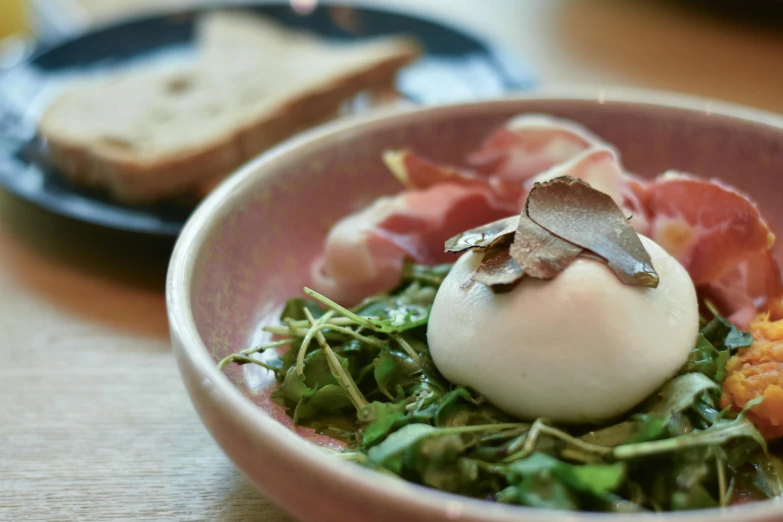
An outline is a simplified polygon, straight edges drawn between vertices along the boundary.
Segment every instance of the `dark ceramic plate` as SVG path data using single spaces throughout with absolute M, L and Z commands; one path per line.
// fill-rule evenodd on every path
M 182 59 L 194 51 L 194 22 L 200 11 L 196 10 L 173 15 L 145 18 L 94 31 L 48 49 L 41 49 L 28 59 L 0 76 L 0 184 L 16 195 L 57 214 L 103 226 L 149 234 L 176 236 L 193 208 L 186 202 L 138 206 L 119 205 L 100 192 L 82 189 L 63 180 L 46 162 L 45 148 L 35 139 L 35 123 L 46 105 L 67 82 L 75 77 L 168 60 Z M 398 80 L 398 88 L 407 99 L 420 104 L 435 104 L 485 98 L 530 88 L 533 82 L 527 68 L 476 37 L 439 23 L 399 13 L 365 8 L 319 7 L 307 15 L 296 14 L 288 5 L 242 6 L 254 10 L 288 25 L 306 28 L 330 39 L 354 39 L 385 34 L 406 33 L 417 37 L 424 49 L 422 58 L 402 71 Z

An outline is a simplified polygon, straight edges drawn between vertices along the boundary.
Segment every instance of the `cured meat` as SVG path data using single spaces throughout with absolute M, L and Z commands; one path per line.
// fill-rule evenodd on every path
M 474 170 L 441 165 L 424 158 L 409 150 L 394 150 L 385 152 L 383 158 L 386 165 L 399 181 L 408 189 L 425 189 L 440 183 L 450 183 L 478 188 L 492 192 L 499 202 L 504 201 L 508 203 L 512 213 L 516 207 L 517 202 L 522 195 L 523 187 L 521 183 L 511 180 L 507 180 L 491 173 L 483 175 Z
M 760 311 L 770 311 L 774 320 L 783 316 L 783 286 L 778 266 L 771 252 L 774 237 L 753 202 L 735 189 L 716 180 L 705 180 L 670 171 L 649 182 L 634 180 L 629 185 L 649 217 L 649 236 L 676 258 L 688 271 L 702 298 L 711 301 L 722 314 L 738 326 L 745 328 Z
M 611 148 L 612 147 L 585 128 L 571 121 L 538 114 L 523 114 L 510 119 L 503 128 L 496 131 L 487 138 L 476 151 L 468 156 L 468 162 L 471 166 L 508 180 L 524 181 L 552 167 L 570 159 L 585 150 L 595 147 Z
M 533 184 L 566 175 L 581 179 L 610 196 L 631 217 L 631 224 L 637 232 L 649 236 L 683 264 L 703 298 L 709 299 L 722 313 L 739 326 L 746 326 L 759 311 L 769 311 L 773 319 L 783 317 L 783 288 L 779 269 L 770 251 L 774 238 L 755 205 L 744 195 L 719 181 L 709 181 L 670 171 L 650 182 L 625 173 L 614 150 L 588 131 L 575 123 L 539 115 L 525 115 L 514 118 L 484 141 L 465 167 L 441 165 L 407 150 L 388 151 L 383 157 L 387 166 L 408 190 L 394 197 L 382 197 L 365 210 L 342 219 L 328 235 L 323 256 L 316 263 L 312 272 L 316 289 L 344 303 L 353 303 L 368 295 L 387 290 L 398 283 L 405 257 L 424 264 L 454 261 L 453 256 L 443 252 L 444 241 L 459 233 L 519 212 Z
M 325 242 L 323 255 L 315 261 L 312 270 L 313 287 L 318 291 L 336 299 L 354 303 L 366 296 L 382 291 L 395 285 L 399 279 L 402 263 L 396 247 L 381 242 L 377 243 L 368 241 L 368 232 L 393 213 L 406 210 L 405 199 L 401 196 L 380 197 L 373 204 L 358 212 L 344 217 L 332 227 Z
M 759 311 L 768 311 L 772 321 L 783 319 L 783 285 L 779 268 L 769 249 L 762 249 L 751 254 L 743 261 L 719 279 L 700 286 L 699 292 L 703 298 L 708 300 L 733 323 L 742 328 L 747 328 Z
M 752 202 L 734 189 L 715 180 L 706 181 L 678 173 L 668 172 L 656 180 L 651 188 L 646 203 L 648 213 L 651 219 L 649 236 L 684 265 L 696 285 L 717 281 L 742 262 L 752 253 L 771 248 L 774 237 Z
M 535 183 L 548 181 L 556 177 L 567 175 L 585 180 L 593 187 L 610 195 L 620 207 L 626 210 L 634 216 L 634 225 L 637 232 L 644 233 L 647 229 L 645 212 L 636 194 L 629 185 L 633 178 L 623 172 L 613 150 L 605 148 L 594 148 L 579 152 L 570 159 L 554 166 L 524 181 L 509 179 L 502 174 L 486 171 L 482 174 L 473 170 L 441 165 L 426 159 L 409 150 L 387 151 L 384 155 L 384 162 L 407 189 L 425 189 L 440 183 L 451 183 L 484 189 L 493 192 L 500 206 L 504 202 L 513 203 L 509 212 L 519 211 L 529 191 Z
M 405 191 L 396 196 L 380 198 L 368 208 L 340 220 L 331 230 L 325 242 L 324 254 L 315 262 L 312 272 L 314 288 L 331 298 L 349 306 L 358 302 L 366 296 L 385 291 L 395 286 L 400 280 L 403 263 L 406 257 L 420 263 L 433 264 L 453 261 L 453 255 L 444 252 L 444 243 L 450 237 L 475 226 L 509 216 L 508 206 L 498 205 L 494 194 L 486 190 L 449 183 L 442 183 L 424 190 Z

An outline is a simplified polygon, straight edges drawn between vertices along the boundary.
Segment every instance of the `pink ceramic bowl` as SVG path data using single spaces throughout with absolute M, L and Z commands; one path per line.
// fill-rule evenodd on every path
M 773 228 L 783 232 L 783 118 L 744 108 L 665 94 L 623 91 L 539 95 L 378 115 L 327 125 L 288 142 L 248 164 L 211 194 L 189 221 L 176 246 L 168 274 L 167 299 L 172 338 L 180 370 L 190 396 L 206 427 L 235 464 L 271 499 L 299 520 L 324 522 L 377 521 L 391 522 L 486 521 L 522 521 L 641 520 L 645 516 L 614 516 L 547 512 L 468 499 L 419 487 L 332 458 L 318 445 L 329 445 L 331 441 L 291 427 L 288 417 L 267 398 L 274 381 L 260 367 L 231 367 L 225 375 L 216 370 L 215 363 L 228 354 L 252 346 L 260 340 L 260 327 L 275 319 L 285 299 L 299 294 L 308 281 L 308 267 L 319 251 L 330 223 L 381 195 L 401 189 L 380 162 L 383 149 L 410 146 L 436 159 L 459 162 L 464 152 L 509 117 L 522 112 L 547 113 L 579 121 L 618 147 L 629 170 L 650 176 L 672 168 L 723 179 L 754 196 Z M 783 504 L 767 502 L 729 509 L 666 515 L 665 520 L 782 521 Z

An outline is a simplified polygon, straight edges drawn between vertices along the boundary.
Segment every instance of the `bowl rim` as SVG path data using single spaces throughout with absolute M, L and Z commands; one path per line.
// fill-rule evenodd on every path
M 234 416 L 254 431 L 263 433 L 269 444 L 302 464 L 334 477 L 351 489 L 387 499 L 396 503 L 405 502 L 425 512 L 438 512 L 454 518 L 465 516 L 482 520 L 511 521 L 523 516 L 531 522 L 597 521 L 610 517 L 615 522 L 636 522 L 651 517 L 687 521 L 705 520 L 740 521 L 783 515 L 783 502 L 774 500 L 724 508 L 655 514 L 568 513 L 495 503 L 443 492 L 398 480 L 359 466 L 345 465 L 337 459 L 327 457 L 322 449 L 296 435 L 248 400 L 224 374 L 218 371 L 207 347 L 199 336 L 190 303 L 190 281 L 196 260 L 216 224 L 235 209 L 231 204 L 264 173 L 265 168 L 308 144 L 343 135 L 372 124 L 422 119 L 445 112 L 468 112 L 539 100 L 606 104 L 619 103 L 659 107 L 730 118 L 771 127 L 783 133 L 783 116 L 767 111 L 713 99 L 662 91 L 621 87 L 556 86 L 535 92 L 477 101 L 430 106 L 381 109 L 366 115 L 346 118 L 314 128 L 263 153 L 240 168 L 216 188 L 198 207 L 188 220 L 175 245 L 168 269 L 166 287 L 166 303 L 172 338 L 176 350 L 189 361 L 199 381 L 209 382 L 214 397 L 218 395 L 225 414 Z

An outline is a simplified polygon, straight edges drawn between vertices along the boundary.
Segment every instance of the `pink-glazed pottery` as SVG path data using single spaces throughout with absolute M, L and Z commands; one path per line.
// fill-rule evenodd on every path
M 470 148 L 509 117 L 526 112 L 545 113 L 578 121 L 617 147 L 628 170 L 647 177 L 672 169 L 723 179 L 754 197 L 772 229 L 783 233 L 783 117 L 715 102 L 656 92 L 611 91 L 570 91 L 372 115 L 325 125 L 288 142 L 254 160 L 217 188 L 194 213 L 178 240 L 168 273 L 167 300 L 172 339 L 182 377 L 195 407 L 209 431 L 231 460 L 271 499 L 298 520 L 317 522 L 441 522 L 457 520 L 468 522 L 564 522 L 608 520 L 623 522 L 651 519 L 673 522 L 710 520 L 771 522 L 783 520 L 783 503 L 763 502 L 725 509 L 658 515 L 620 515 L 550 512 L 465 498 L 410 484 L 334 458 L 331 453 L 340 444 L 292 425 L 289 417 L 268 398 L 276 382 L 264 369 L 250 365 L 229 367 L 222 373 L 216 369 L 217 360 L 262 341 L 261 327 L 275 320 L 286 298 L 299 295 L 309 280 L 309 267 L 321 248 L 329 226 L 342 216 L 365 205 L 379 195 L 397 192 L 401 187 L 380 161 L 384 149 L 410 147 L 435 159 L 459 163 Z M 783 261 L 783 249 L 777 246 L 776 257 Z

